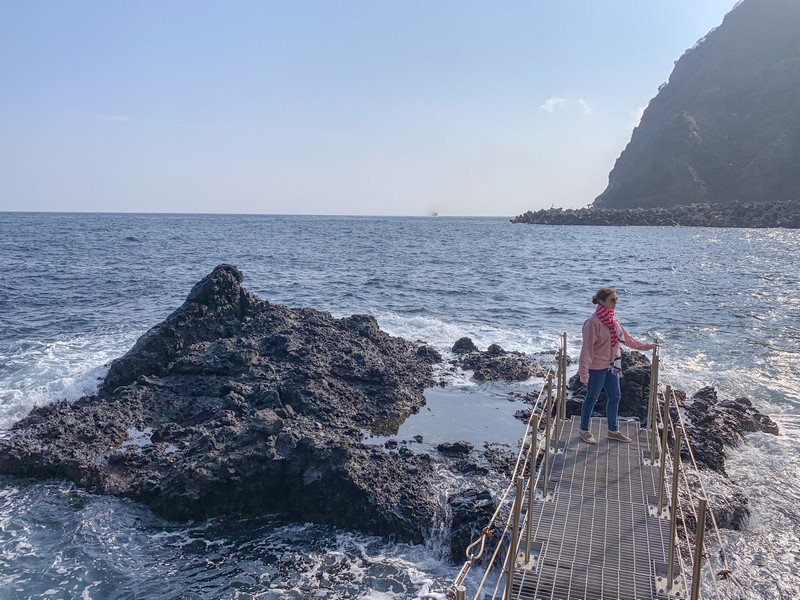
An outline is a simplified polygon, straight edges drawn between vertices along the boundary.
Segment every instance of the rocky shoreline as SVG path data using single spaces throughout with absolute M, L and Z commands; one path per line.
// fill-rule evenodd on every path
M 418 544 L 443 535 L 455 562 L 463 560 L 463 550 L 480 532 L 495 509 L 491 480 L 506 481 L 518 448 L 488 443 L 481 449 L 458 439 L 418 452 L 408 440 L 390 440 L 380 445 L 364 443 L 369 434 L 395 436 L 401 424 L 425 405 L 424 390 L 436 385 L 434 365 L 445 361 L 439 352 L 423 343 L 393 337 L 380 330 L 373 316 L 359 315 L 339 319 L 319 310 L 290 308 L 261 300 L 242 287 L 243 274 L 233 265 L 221 265 L 194 286 L 183 305 L 140 338 L 128 353 L 114 361 L 95 395 L 35 408 L 0 438 L 0 473 L 22 477 L 67 479 L 95 493 L 127 497 L 149 506 L 155 513 L 176 520 L 202 519 L 217 515 L 249 515 L 280 511 L 297 520 L 325 523 Z M 718 401 L 714 390 L 703 389 L 688 400 L 681 394 L 681 408 L 691 422 L 691 439 L 698 461 L 725 483 L 724 499 L 713 506 L 720 524 L 737 529 L 747 516 L 746 496 L 724 475 L 724 448 L 741 443 L 744 431 L 778 432 L 776 426 L 744 399 Z M 454 344 L 448 364 L 437 367 L 470 370 L 475 381 L 523 381 L 543 374 L 552 362 L 551 355 L 532 357 L 492 345 L 482 352 L 467 337 Z M 621 416 L 644 418 L 651 366 L 644 354 L 625 353 Z M 573 377 L 567 415 L 580 413 L 581 385 Z M 531 400 L 511 395 L 511 401 Z
M 654 208 L 637 208 L 617 209 L 592 207 L 580 209 L 567 209 L 555 208 L 545 209 L 534 212 L 529 211 L 510 220 L 514 223 L 557 225 L 630 226 L 677 226 L 700 227 L 753 228 L 800 228 L 800 201 L 768 201 L 759 203 L 749 202 L 736 202 L 728 204 L 693 204 Z

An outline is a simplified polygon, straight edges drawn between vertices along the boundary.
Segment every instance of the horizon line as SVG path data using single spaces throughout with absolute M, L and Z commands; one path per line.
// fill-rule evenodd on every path
M 419 218 L 426 219 L 449 218 L 512 218 L 518 215 L 452 215 L 430 214 L 426 215 L 382 214 L 332 213 L 328 214 L 318 213 L 258 213 L 236 212 L 163 212 L 155 211 L 151 212 L 137 211 L 84 211 L 78 210 L 66 211 L 44 210 L 0 210 L 0 214 L 6 213 L 11 214 L 38 214 L 61 215 L 148 215 L 179 216 L 258 216 L 281 217 L 319 217 L 384 218 Z

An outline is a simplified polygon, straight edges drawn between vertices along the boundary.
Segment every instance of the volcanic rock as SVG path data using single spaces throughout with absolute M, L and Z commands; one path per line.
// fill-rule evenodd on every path
M 471 338 L 467 337 L 462 337 L 455 342 L 453 346 L 451 351 L 456 354 L 462 354 L 474 352 L 478 351 L 477 347 L 474 343 Z
M 725 447 L 738 447 L 744 440 L 744 433 L 758 431 L 778 435 L 778 427 L 768 416 L 761 413 L 754 407 L 749 399 L 743 397 L 732 400 L 718 401 L 716 390 L 712 387 L 705 387 L 695 393 L 691 399 L 683 402 L 682 407 L 691 424 L 687 429 L 695 458 L 697 463 L 725 475 Z
M 480 538 L 484 527 L 489 523 L 496 509 L 496 504 L 490 492 L 486 490 L 478 490 L 470 488 L 448 498 L 452 516 L 450 546 L 451 558 L 454 563 L 459 564 L 467 560 L 466 550 L 469 545 Z M 498 536 L 496 532 L 494 536 L 489 536 L 493 542 Z M 491 547 L 491 541 L 487 541 L 486 547 Z M 473 554 L 477 554 L 478 548 L 474 548 Z
M 448 455 L 467 454 L 474 449 L 474 445 L 464 439 L 456 442 L 447 442 L 441 443 L 437 446 L 437 450 L 442 453 Z
M 547 367 L 521 352 L 511 352 L 505 350 L 497 344 L 491 344 L 485 353 L 478 350 L 460 350 L 460 355 L 451 363 L 465 370 L 472 370 L 474 379 L 478 381 L 524 381 L 534 376 L 543 376 Z M 463 338 L 456 343 L 457 346 L 464 339 L 469 338 Z M 461 348 L 467 348 L 464 343 Z
M 432 384 L 432 353 L 417 344 L 385 334 L 372 316 L 358 315 L 340 319 L 313 309 L 294 309 L 263 301 L 242 288 L 243 274 L 233 265 L 220 265 L 194 287 L 183 305 L 141 337 L 128 353 L 113 362 L 97 394 L 35 409 L 0 441 L 0 472 L 24 477 L 67 478 L 94 492 L 128 497 L 143 502 L 165 517 L 184 520 L 229 513 L 258 513 L 280 509 L 305 520 L 323 522 L 416 542 L 422 541 L 433 520 L 436 494 L 429 490 L 430 459 L 424 456 L 404 455 L 361 443 L 364 428 L 394 429 L 424 404 L 423 390 Z

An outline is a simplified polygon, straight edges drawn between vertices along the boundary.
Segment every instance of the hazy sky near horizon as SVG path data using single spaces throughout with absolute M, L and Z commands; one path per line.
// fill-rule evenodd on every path
M 605 189 L 608 175 L 643 110 L 682 53 L 721 21 L 736 0 L 629 0 L 587 1 L 358 0 L 319 1 L 95 0 L 0 0 L 0 210 L 400 215 L 514 215 L 544 207 L 584 207 Z

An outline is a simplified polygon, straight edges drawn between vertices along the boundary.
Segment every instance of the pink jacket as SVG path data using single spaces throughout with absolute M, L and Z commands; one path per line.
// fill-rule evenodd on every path
M 609 328 L 598 318 L 596 314 L 592 314 L 584 323 L 582 331 L 582 345 L 580 355 L 578 372 L 581 382 L 587 383 L 589 375 L 588 370 L 595 370 L 606 369 L 610 367 L 615 356 L 611 346 L 611 337 Z M 631 336 L 623 327 L 624 337 L 622 343 L 631 348 L 638 350 L 650 350 L 656 346 L 652 343 L 644 343 Z

